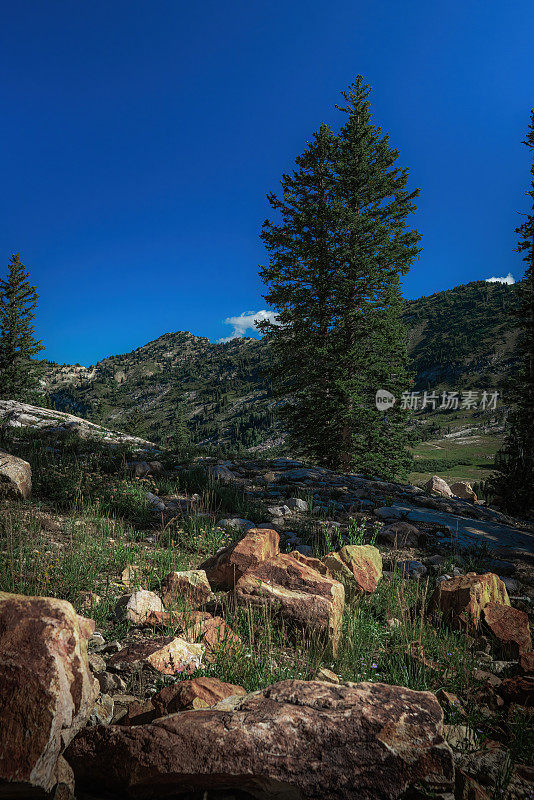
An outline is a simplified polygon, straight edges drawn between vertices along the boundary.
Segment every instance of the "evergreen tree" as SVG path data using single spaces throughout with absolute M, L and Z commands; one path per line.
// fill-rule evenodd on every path
M 394 165 L 399 154 L 371 121 L 368 98 L 371 91 L 359 75 L 344 96 L 346 121 L 337 135 L 323 125 L 301 157 L 296 158 L 297 170 L 282 177 L 282 197 L 268 196 L 271 207 L 282 216 L 279 224 L 266 220 L 261 234 L 271 260 L 260 272 L 270 291 L 264 296 L 278 314 L 277 324 L 268 322 L 261 326 L 269 336 L 274 362 L 273 379 L 279 395 L 292 398 L 283 408 L 283 417 L 296 449 L 320 464 L 346 470 L 355 467 L 358 471 L 387 478 L 405 475 L 410 463 L 406 418 L 398 403 L 386 412 L 375 408 L 376 390 L 387 389 L 397 398 L 408 386 L 406 342 L 400 318 L 402 301 L 398 282 L 418 253 L 419 233 L 407 229 L 407 218 L 415 209 L 413 201 L 419 192 L 407 190 L 408 172 Z
M 25 401 L 38 399 L 38 385 L 40 366 L 32 358 L 43 349 L 41 342 L 35 339 L 33 322 L 38 298 L 35 288 L 28 283 L 29 275 L 17 254 L 12 254 L 6 278 L 0 281 L 0 399 L 10 399 Z
M 166 441 L 166 446 L 176 454 L 185 458 L 189 452 L 190 448 L 190 437 L 186 419 L 186 407 L 183 398 L 179 395 L 179 391 L 178 387 L 173 387 L 170 392 L 170 398 L 173 402 L 171 431 Z
M 515 230 L 519 237 L 517 251 L 524 253 L 523 259 L 527 265 L 525 276 L 519 285 L 520 307 L 516 312 L 519 334 L 517 347 L 520 363 L 518 374 L 509 387 L 509 393 L 514 406 L 509 416 L 508 431 L 503 445 L 496 458 L 497 471 L 490 483 L 492 491 L 500 497 L 508 511 L 534 516 L 534 110 L 532 110 L 529 129 L 524 143 L 531 152 L 532 162 L 530 172 L 531 178 L 530 189 L 526 193 L 531 200 L 531 211 L 525 215 L 525 221 Z

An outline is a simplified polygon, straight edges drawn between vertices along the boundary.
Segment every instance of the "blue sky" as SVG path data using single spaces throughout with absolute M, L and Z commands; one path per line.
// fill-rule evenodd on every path
M 519 255 L 513 252 L 518 211 L 524 210 L 529 166 L 527 150 L 522 144 L 534 98 L 534 3 L 530 0 L 296 0 L 204 2 L 112 0 L 77 3 L 53 0 L 1 1 L 0 66 L 2 190 L 0 194 L 0 239 L 3 262 L 19 250 L 41 295 L 36 331 L 47 346 L 44 356 L 62 362 L 92 363 L 109 354 L 126 352 L 170 330 L 188 330 L 215 340 L 230 335 L 234 327 L 223 320 L 266 308 L 256 268 L 266 257 L 257 233 L 269 211 L 265 198 L 322 121 L 337 126 L 339 93 L 360 71 L 373 87 L 372 104 L 376 122 L 389 134 L 421 195 L 414 223 L 423 234 L 423 253 L 404 282 L 405 295 L 414 298 L 473 280 L 524 272 Z

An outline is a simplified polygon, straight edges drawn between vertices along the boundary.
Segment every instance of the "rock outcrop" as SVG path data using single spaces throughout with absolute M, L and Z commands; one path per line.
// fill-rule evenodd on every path
M 87 658 L 87 641 L 94 628 L 91 621 L 78 616 L 70 603 L 53 598 L 31 597 L 0 593 L 0 797 L 28 797 L 39 790 L 49 792 L 59 783 L 70 784 L 69 769 L 61 759 L 63 749 L 86 723 L 93 709 L 98 693 L 98 686 L 89 669 Z
M 442 711 L 434 695 L 382 684 L 348 684 L 337 686 L 323 682 L 285 681 L 255 693 L 222 701 L 215 708 L 181 712 L 138 727 L 100 726 L 83 730 L 69 747 L 67 757 L 75 773 L 77 783 L 90 787 L 91 791 L 111 791 L 125 798 L 163 798 L 189 792 L 242 791 L 262 800 L 313 800 L 351 800 L 356 797 L 368 800 L 391 800 L 398 798 L 414 786 L 435 797 L 450 797 L 454 780 L 452 754 L 442 735 Z

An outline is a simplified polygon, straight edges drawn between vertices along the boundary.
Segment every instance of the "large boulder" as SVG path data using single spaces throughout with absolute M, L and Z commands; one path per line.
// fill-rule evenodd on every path
M 345 596 L 344 587 L 340 582 L 326 575 L 322 575 L 313 568 L 289 555 L 279 554 L 246 572 L 236 584 L 236 598 L 239 603 L 248 604 L 256 608 L 269 608 L 274 619 L 280 619 L 291 629 L 312 633 L 328 640 L 335 652 L 340 638 Z
M 511 606 L 490 602 L 484 607 L 483 612 L 484 623 L 498 642 L 507 657 L 517 660 L 521 654 L 528 653 L 532 648 L 532 643 L 528 616 L 525 612 Z
M 52 598 L 20 596 L 0 592 L 0 797 L 28 797 L 39 790 L 49 792 L 59 783 L 69 784 L 68 768 L 61 758 L 62 751 L 89 719 L 99 692 L 98 684 L 91 674 L 87 658 L 87 641 L 94 629 L 92 621 L 78 616 L 70 603 Z
M 209 602 L 214 598 L 205 570 L 199 569 L 198 570 L 176 571 L 170 573 L 163 579 L 161 590 L 164 605 L 168 608 L 177 605 L 184 605 L 191 608 L 200 606 Z
M 201 564 L 198 569 L 204 570 L 211 585 L 214 589 L 228 590 L 233 589 L 237 582 L 247 570 L 254 568 L 259 564 L 279 553 L 279 535 L 275 530 L 267 529 L 250 529 L 240 541 L 220 550 Z
M 0 496 L 5 496 L 17 499 L 27 499 L 30 497 L 32 488 L 32 478 L 31 467 L 29 463 L 0 449 Z
M 346 545 L 338 552 L 330 553 L 323 558 L 323 562 L 334 577 L 344 581 L 350 586 L 363 593 L 371 594 L 376 590 L 378 583 L 382 577 L 382 558 L 378 549 L 371 545 Z
M 445 621 L 457 628 L 464 628 L 470 626 L 476 628 L 480 625 L 483 610 L 489 603 L 493 603 L 509 606 L 510 603 L 504 582 L 494 573 L 477 574 L 472 572 L 443 581 L 438 585 L 431 598 L 429 607 L 431 612 L 436 610 L 441 612 Z
M 474 502 L 477 500 L 477 496 L 469 482 L 465 481 L 460 481 L 452 484 L 450 487 L 451 492 L 457 497 L 461 499 L 468 500 Z
M 442 735 L 442 710 L 433 694 L 378 683 L 346 684 L 337 686 L 323 682 L 289 680 L 250 694 L 225 700 L 213 708 L 185 711 L 158 719 L 152 723 L 128 728 L 115 725 L 85 729 L 70 746 L 67 755 L 79 785 L 90 788 L 92 795 L 109 790 L 124 798 L 160 798 L 216 792 L 245 793 L 261 800 L 318 800 L 351 800 L 356 797 L 366 800 L 395 800 L 416 787 L 424 795 L 448 798 L 453 790 L 454 772 L 452 754 Z
M 453 497 L 453 493 L 450 488 L 446 481 L 438 476 L 434 475 L 429 480 L 424 486 L 423 488 L 430 493 L 436 495 L 449 498 Z

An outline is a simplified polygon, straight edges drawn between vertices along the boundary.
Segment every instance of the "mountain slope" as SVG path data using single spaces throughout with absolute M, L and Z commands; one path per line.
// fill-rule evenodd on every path
M 108 427 L 114 427 L 159 443 L 168 442 L 177 424 L 177 409 L 183 404 L 192 441 L 206 445 L 254 450 L 271 448 L 283 442 L 275 420 L 275 403 L 270 395 L 267 377 L 269 350 L 267 341 L 244 338 L 218 345 L 185 331 L 165 334 L 130 353 L 108 357 L 90 368 L 46 363 L 46 389 L 57 408 L 85 417 Z M 513 367 L 515 338 L 510 312 L 517 304 L 517 287 L 497 283 L 475 282 L 416 300 L 406 301 L 404 315 L 408 336 L 408 346 L 413 362 L 416 389 L 487 389 L 500 387 Z

